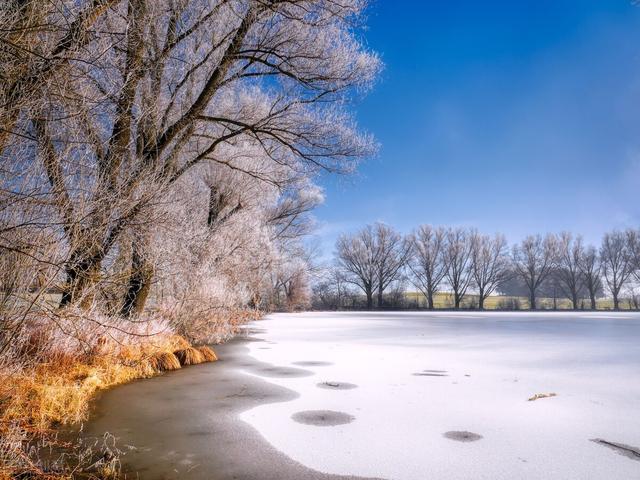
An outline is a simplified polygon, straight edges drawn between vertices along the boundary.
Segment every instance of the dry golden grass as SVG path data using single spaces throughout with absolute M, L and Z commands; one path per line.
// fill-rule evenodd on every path
M 0 397 L 6 399 L 1 414 L 1 419 L 5 422 L 19 422 L 31 429 L 40 430 L 48 430 L 52 425 L 76 423 L 86 418 L 90 399 L 94 396 L 97 391 L 140 378 L 150 377 L 168 369 L 178 361 L 170 351 L 178 347 L 183 347 L 186 342 L 177 336 L 169 336 L 162 338 L 154 338 L 152 342 L 136 345 L 111 345 L 101 350 L 105 353 L 90 355 L 80 355 L 56 354 L 35 365 L 4 379 L 0 374 Z
M 201 347 L 196 347 L 200 352 L 203 356 L 205 361 L 208 362 L 213 362 L 218 360 L 217 356 L 212 348 L 211 348 L 207 346 L 199 346 Z
M 160 352 L 153 355 L 149 358 L 149 364 L 152 369 L 160 372 L 176 370 L 181 368 L 180 362 L 176 356 L 171 352 Z
M 199 364 L 205 362 L 205 357 L 198 349 L 191 347 L 180 349 L 173 352 L 178 359 L 181 365 L 183 366 Z
M 178 369 L 182 366 L 218 360 L 211 347 L 203 346 L 195 348 L 183 337 L 169 334 L 133 338 L 127 344 L 117 343 L 102 336 L 95 339 L 93 346 L 85 351 L 74 354 L 56 352 L 53 348 L 41 348 L 51 344 L 46 335 L 38 333 L 33 335 L 15 360 L 15 368 L 0 368 L 0 480 L 18 477 L 59 479 L 72 477 L 63 473 L 51 474 L 41 470 L 36 459 L 31 459 L 29 446 L 41 439 L 52 438 L 56 425 L 77 423 L 87 418 L 91 400 L 98 391 L 136 379 L 150 377 L 165 371 Z M 225 327 L 235 329 L 238 325 L 254 318 L 257 313 L 245 312 L 232 318 Z M 93 478 L 112 478 L 103 472 Z

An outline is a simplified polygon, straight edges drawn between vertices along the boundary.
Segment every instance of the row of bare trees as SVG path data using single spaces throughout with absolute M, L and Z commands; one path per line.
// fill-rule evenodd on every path
M 346 173 L 376 148 L 370 136 L 358 132 L 345 107 L 354 93 L 367 90 L 381 67 L 376 55 L 364 48 L 355 31 L 367 2 L 358 0 L 6 0 L 0 6 L 0 240 L 1 344 L 6 348 L 31 312 L 46 312 L 53 318 L 69 310 L 121 318 L 137 318 L 146 312 L 168 312 L 173 319 L 202 319 L 218 308 L 267 307 L 273 301 L 300 305 L 308 289 L 300 239 L 310 228 L 309 211 L 322 200 L 322 192 L 313 182 L 319 172 Z
M 342 306 L 351 286 L 365 294 L 367 308 L 374 308 L 374 293 L 379 307 L 384 307 L 384 292 L 396 294 L 409 283 L 424 296 L 428 309 L 436 307 L 435 297 L 439 291 L 451 294 L 453 307 L 459 309 L 470 292 L 477 300 L 474 308 L 484 309 L 487 298 L 492 294 L 527 295 L 530 309 L 537 309 L 539 297 L 567 298 L 573 309 L 584 308 L 584 300 L 588 299 L 589 308 L 596 309 L 598 297 L 611 296 L 613 309 L 620 309 L 622 292 L 640 281 L 640 231 L 631 229 L 606 233 L 599 247 L 585 244 L 582 237 L 568 233 L 528 236 L 510 248 L 504 235 L 485 235 L 473 229 L 436 227 L 424 224 L 405 237 L 386 224 L 376 223 L 350 235 L 343 235 L 337 240 L 335 266 L 329 269 L 329 279 L 325 278 L 316 284 L 316 306 Z

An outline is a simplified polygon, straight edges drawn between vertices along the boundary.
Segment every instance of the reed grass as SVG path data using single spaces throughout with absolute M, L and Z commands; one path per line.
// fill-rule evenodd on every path
M 214 351 L 213 349 L 208 346 L 199 346 L 201 347 L 197 347 L 197 348 L 203 356 L 205 361 L 208 362 L 214 362 L 218 360 L 217 356 Z
M 180 349 L 173 352 L 179 361 L 182 366 L 192 365 L 199 364 L 205 362 L 205 357 L 198 349 L 191 347 Z

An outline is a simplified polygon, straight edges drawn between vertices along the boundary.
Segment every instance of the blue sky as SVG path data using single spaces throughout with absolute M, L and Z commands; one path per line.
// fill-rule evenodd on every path
M 381 55 L 386 67 L 373 91 L 353 105 L 360 125 L 382 144 L 378 157 L 364 162 L 355 178 L 323 179 L 327 202 L 316 211 L 323 253 L 331 254 L 336 235 L 375 221 L 383 221 L 405 232 L 422 223 L 473 226 L 486 233 L 503 232 L 513 242 L 530 233 L 569 230 L 583 234 L 588 241 L 597 242 L 605 230 L 640 224 L 640 7 L 627 0 L 538 0 L 532 1 L 374 0 L 368 10 L 367 28 L 362 34 L 368 47 Z

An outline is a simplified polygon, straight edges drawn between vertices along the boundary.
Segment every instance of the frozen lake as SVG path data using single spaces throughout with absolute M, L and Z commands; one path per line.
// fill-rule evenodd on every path
M 490 313 L 460 312 L 413 313 L 409 312 L 276 314 L 250 325 L 246 335 L 217 348 L 222 361 L 193 367 L 110 390 L 97 403 L 95 416 L 85 429 L 86 435 L 99 437 L 107 430 L 115 435 L 120 445 L 134 445 L 123 459 L 130 470 L 140 472 L 141 478 L 274 479 L 344 479 L 352 476 L 404 480 L 445 479 L 640 479 L 640 324 L 640 315 L 625 313 Z M 534 394 L 555 393 L 553 397 L 528 401 Z
M 323 472 L 404 480 L 443 479 L 570 479 L 640 479 L 640 454 L 608 448 L 593 438 L 640 448 L 640 319 L 637 314 L 577 313 L 437 313 L 315 313 L 275 315 L 253 325 L 261 331 L 255 336 L 269 343 L 251 342 L 250 355 L 263 362 L 278 365 L 294 365 L 314 372 L 312 376 L 268 378 L 272 382 L 300 394 L 293 401 L 261 405 L 242 414 L 241 418 L 257 429 L 268 442 L 297 462 Z M 331 414 L 317 414 L 320 424 L 299 423 L 300 412 L 329 411 L 345 413 L 336 418 L 348 423 L 322 427 L 322 420 L 331 421 Z M 443 436 L 447 432 L 470 432 L 482 436 L 480 440 L 463 442 Z M 557 393 L 555 397 L 526 401 L 537 393 Z M 350 389 L 339 389 L 342 382 L 358 386 Z M 317 388 L 325 381 L 328 388 Z

